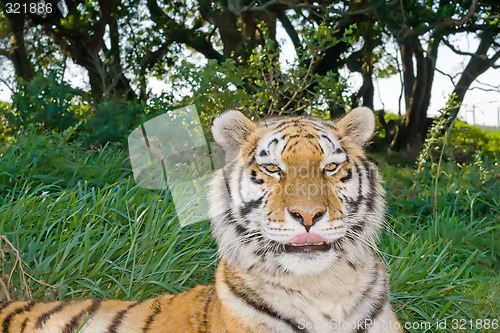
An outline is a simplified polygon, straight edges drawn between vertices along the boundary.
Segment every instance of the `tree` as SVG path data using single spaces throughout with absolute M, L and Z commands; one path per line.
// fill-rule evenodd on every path
M 41 28 L 46 35 L 50 37 L 63 54 L 85 69 L 88 74 L 92 93 L 96 100 L 115 95 L 124 96 L 130 100 L 135 98 L 135 94 L 131 88 L 129 79 L 124 75 L 121 62 L 120 35 L 118 24 L 118 18 L 126 16 L 126 11 L 121 10 L 121 6 L 119 0 L 98 0 L 97 4 L 93 1 L 66 1 L 68 13 L 62 13 L 57 0 L 44 1 L 52 10 L 36 12 L 20 10 L 16 13 L 7 13 L 7 1 L 2 1 L 4 11 L 9 19 L 13 33 L 12 61 L 16 70 L 17 75 L 24 78 L 31 78 L 30 71 L 31 65 L 23 48 L 23 35 L 31 24 Z M 110 49 L 108 49 L 103 41 L 107 26 L 109 30 Z M 20 4 L 26 4 L 37 3 L 37 1 L 23 0 Z
M 477 29 L 477 37 L 479 41 L 478 47 L 474 53 L 464 52 L 458 49 L 452 44 L 445 39 L 444 44 L 457 54 L 465 55 L 470 57 L 469 61 L 456 84 L 450 99 L 450 109 L 448 113 L 448 126 L 457 116 L 464 98 L 472 83 L 482 74 L 490 68 L 500 68 L 496 63 L 500 58 L 500 21 L 497 14 L 500 13 L 500 2 L 494 1 L 489 1 L 490 11 L 485 13 L 482 20 L 471 25 L 470 30 L 473 31 Z
M 293 0 L 289 1 L 275 0 L 176 0 L 170 1 L 148 0 L 98 0 L 66 1 L 68 12 L 65 16 L 56 5 L 59 1 L 47 0 L 54 10 L 49 14 L 30 13 L 5 16 L 10 23 L 12 42 L 3 54 L 8 56 L 15 66 L 17 76 L 29 78 L 39 70 L 32 58 L 33 50 L 40 49 L 40 45 L 29 45 L 22 40 L 33 33 L 28 29 L 33 27 L 50 37 L 61 53 L 85 69 L 89 77 L 92 95 L 97 99 L 125 96 L 129 100 L 148 99 L 146 80 L 150 75 L 161 77 L 176 67 L 190 52 L 220 65 L 229 60 L 241 68 L 249 68 L 256 50 L 264 48 L 272 53 L 280 50 L 275 32 L 280 22 L 293 44 L 301 66 L 308 69 L 311 75 L 342 81 L 340 70 L 346 66 L 353 72 L 359 72 L 363 80 L 362 86 L 348 98 L 328 100 L 331 118 L 344 113 L 344 106 L 364 105 L 373 108 L 374 89 L 373 78 L 383 70 L 383 41 L 392 40 L 398 44 L 402 67 L 405 114 L 397 125 L 390 147 L 395 150 L 417 152 L 422 145 L 428 126 L 427 114 L 439 50 L 443 45 L 463 54 L 449 38 L 459 33 L 475 34 L 481 42 L 456 86 L 453 96 L 458 108 L 471 84 L 480 74 L 496 65 L 499 47 L 498 36 L 500 30 L 498 17 L 499 5 L 497 0 L 332 0 Z M 319 92 L 317 79 L 297 92 L 286 91 L 275 97 L 269 110 L 303 110 L 302 100 L 307 100 Z M 240 88 L 257 94 L 261 90 L 248 80 Z M 279 68 L 273 67 L 266 75 L 284 78 Z M 264 60 L 273 66 L 278 58 L 271 56 Z M 330 41 L 325 43 L 325 31 Z M 456 117 L 457 109 L 450 113 Z M 322 34 L 321 46 L 318 34 Z
M 483 60 L 487 49 L 494 44 L 492 37 L 500 32 L 498 24 L 495 28 L 492 24 L 482 25 L 481 21 L 488 21 L 488 14 L 492 8 L 493 1 L 466 0 L 462 1 L 439 1 L 427 0 L 423 2 L 414 0 L 404 0 L 396 2 L 381 0 L 373 0 L 372 4 L 376 9 L 378 21 L 385 26 L 386 33 L 394 37 L 399 47 L 402 64 L 405 105 L 405 114 L 398 126 L 391 143 L 391 149 L 398 151 L 418 152 L 422 146 L 428 127 L 427 113 L 429 106 L 439 47 L 444 43 L 451 44 L 445 40 L 456 33 L 479 33 L 484 37 L 484 42 L 474 57 L 473 64 L 463 72 L 463 78 L 456 89 L 460 96 L 456 101 L 461 101 L 471 82 L 479 75 L 494 64 L 494 59 Z
M 34 75 L 34 71 L 26 49 L 24 34 L 25 26 L 25 15 L 19 15 L 5 11 L 5 15 L 11 32 L 10 41 L 10 47 L 9 51 L 4 51 L 3 55 L 7 57 L 12 63 L 14 65 L 16 76 L 24 79 L 28 81 L 32 79 Z M 1 5 L 6 6 L 6 1 L 2 0 Z

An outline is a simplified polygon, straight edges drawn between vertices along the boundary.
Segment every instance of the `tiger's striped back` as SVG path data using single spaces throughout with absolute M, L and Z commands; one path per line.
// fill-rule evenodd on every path
M 99 333 L 138 332 L 215 332 L 211 326 L 222 326 L 223 319 L 220 313 L 220 304 L 217 299 L 215 286 L 199 286 L 189 291 L 176 295 L 166 295 L 141 302 L 137 301 L 97 300 L 93 299 L 78 301 L 68 301 L 44 303 L 40 302 L 22 302 L 0 303 L 0 331 L 5 333 L 52 332 L 59 332 L 68 333 L 77 331 Z
M 375 166 L 365 156 L 362 148 L 374 133 L 374 115 L 368 108 L 357 108 L 337 123 L 310 117 L 273 118 L 256 124 L 238 112 L 228 111 L 215 120 L 212 130 L 215 140 L 225 150 L 227 165 L 214 176 L 209 195 L 212 233 L 217 242 L 220 260 L 214 286 L 200 286 L 178 295 L 167 295 L 141 302 L 87 300 L 67 302 L 13 302 L 0 305 L 0 332 L 36 332 L 40 333 L 101 332 L 113 333 L 136 332 L 252 332 L 402 332 L 391 307 L 386 268 L 375 253 L 378 231 L 384 220 L 385 203 L 382 181 Z

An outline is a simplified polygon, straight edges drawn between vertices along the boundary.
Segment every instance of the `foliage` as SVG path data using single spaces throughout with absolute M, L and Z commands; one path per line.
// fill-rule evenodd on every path
M 460 163 L 469 163 L 473 161 L 475 155 L 479 153 L 491 158 L 496 158 L 500 157 L 500 131 L 489 131 L 473 126 L 461 121 L 456 121 L 455 125 L 452 129 L 448 138 L 448 143 L 450 147 L 453 147 L 449 153 L 450 154 L 445 155 L 446 160 L 451 160 Z M 442 138 L 435 144 L 437 148 L 443 140 Z
M 495 131 L 489 132 L 467 124 L 461 121 L 449 123 L 449 113 L 452 109 L 452 107 L 443 110 L 441 116 L 436 119 L 427 136 L 424 146 L 417 160 L 418 170 L 422 170 L 426 166 L 432 165 L 437 163 L 440 164 L 445 161 L 450 161 L 461 164 L 471 164 L 483 155 L 488 159 L 496 159 L 500 154 L 500 131 Z
M 56 72 L 51 72 L 46 76 L 38 73 L 30 82 L 19 78 L 19 84 L 12 96 L 12 104 L 3 103 L 0 107 L 0 138 L 7 140 L 16 136 L 23 131 L 31 132 L 35 131 L 40 134 L 57 133 L 72 141 L 76 141 L 88 146 L 104 145 L 108 143 L 123 143 L 127 141 L 127 137 L 132 129 L 147 120 L 166 111 L 171 108 L 171 97 L 162 96 L 150 99 L 148 103 L 120 99 L 96 100 L 90 96 L 70 87 Z
M 13 253 L 2 250 L 0 274 L 8 289 L 10 297 L 17 299 L 30 296 L 31 291 L 35 298 L 44 300 L 88 297 L 134 299 L 144 299 L 164 293 L 178 293 L 201 282 L 207 283 L 213 276 L 214 251 L 206 223 L 180 228 L 172 203 L 164 193 L 149 191 L 134 186 L 130 178 L 125 178 L 106 187 L 94 187 L 85 182 L 79 182 L 76 186 L 64 189 L 58 189 L 49 185 L 23 185 L 14 188 L 1 198 L 0 223 L 0 234 L 5 235 L 22 254 L 24 269 L 33 279 L 25 276 L 24 282 L 20 268 L 16 270 L 11 283 L 9 276 L 15 265 Z M 23 293 L 26 284 L 30 293 Z
M 215 60 L 211 60 L 205 65 L 200 67 L 185 61 L 176 74 L 172 76 L 174 88 L 181 90 L 186 84 L 192 89 L 182 100 L 181 105 L 195 104 L 200 112 L 203 121 L 210 124 L 213 117 L 228 109 L 237 109 L 256 119 L 271 115 L 315 113 L 317 116 L 328 117 L 330 110 L 338 105 L 343 109 L 346 105 L 345 98 L 347 87 L 344 79 L 334 72 L 330 71 L 323 75 L 316 74 L 311 70 L 317 62 L 323 59 L 325 49 L 340 42 L 353 42 L 352 29 L 346 31 L 341 39 L 334 38 L 328 32 L 328 27 L 321 25 L 311 39 L 306 51 L 292 64 L 287 64 L 288 68 L 282 69 L 279 59 L 280 50 L 276 43 L 265 35 L 265 44 L 252 50 L 246 61 L 228 59 L 220 63 Z M 267 32 L 266 27 L 261 27 L 262 31 Z
M 123 133 L 111 133 L 133 124 L 145 106 L 135 102 L 149 103 L 148 79 L 152 77 L 163 79 L 167 77 L 177 81 L 172 86 L 183 104 L 194 102 L 209 122 L 212 114 L 228 107 L 246 108 L 249 114 L 262 115 L 297 112 L 319 109 L 322 116 L 328 108 L 332 117 L 343 114 L 346 103 L 351 107 L 362 105 L 374 108 L 374 78 L 393 75 L 400 71 L 405 99 L 405 121 L 396 122 L 390 149 L 416 153 L 421 149 L 428 127 L 426 122 L 439 48 L 447 47 L 455 53 L 471 55 L 464 72 L 456 75 L 456 88 L 453 93 L 459 106 L 473 81 L 482 73 L 494 67 L 500 56 L 497 39 L 500 28 L 498 17 L 499 1 L 490 0 L 430 1 L 401 0 L 323 1 L 312 2 L 294 1 L 287 3 L 275 0 L 255 1 L 250 4 L 247 0 L 221 1 L 159 1 L 155 0 L 91 1 L 64 2 L 67 10 L 60 10 L 55 0 L 42 2 L 54 8 L 50 15 L 22 12 L 15 14 L 6 10 L 10 1 L 0 1 L 0 61 L 9 61 L 14 68 L 16 75 L 29 81 L 38 73 L 33 93 L 40 93 L 41 73 L 48 77 L 54 72 L 64 73 L 70 60 L 88 75 L 91 97 L 72 102 L 76 107 L 90 110 L 96 116 L 86 129 L 88 135 L 81 138 L 92 144 L 123 138 Z M 62 128 L 73 121 L 73 112 L 67 112 L 70 99 L 60 99 L 68 88 L 60 81 L 54 92 L 59 96 L 52 102 L 48 96 L 27 95 L 15 103 L 17 123 L 30 123 Z M 290 38 L 298 58 L 296 63 L 284 65 L 278 60 L 285 50 L 280 50 L 278 29 Z M 480 42 L 476 50 L 459 50 L 454 37 L 458 34 L 476 37 Z M 358 91 L 346 86 L 346 80 L 341 75 L 347 67 L 351 73 L 361 73 L 362 84 Z M 399 56 L 389 55 L 384 46 L 388 43 L 398 44 Z M 459 107 L 449 115 L 454 119 Z M 117 106 L 107 105 L 109 101 L 118 102 Z M 105 121 L 101 129 L 98 125 L 101 120 Z
M 54 130 L 61 131 L 75 124 L 78 115 L 75 112 L 72 101 L 79 95 L 79 92 L 66 83 L 62 81 L 56 72 L 51 72 L 48 76 L 38 75 L 28 82 L 21 78 L 19 79 L 17 90 L 12 97 L 12 107 L 10 112 L 4 113 L 11 130 L 16 131 L 22 127 L 32 125 L 45 130 Z
M 11 104 L 9 103 L 0 101 L 0 143 L 3 139 L 3 141 L 7 141 L 12 134 L 13 136 L 13 130 L 9 126 L 9 124 L 6 118 L 5 119 L 5 114 L 8 113 L 11 108 Z

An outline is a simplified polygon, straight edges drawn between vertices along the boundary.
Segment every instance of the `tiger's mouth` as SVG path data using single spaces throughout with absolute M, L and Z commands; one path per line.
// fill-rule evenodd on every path
M 287 244 L 284 246 L 285 250 L 285 252 L 290 253 L 304 253 L 321 252 L 325 252 L 330 250 L 331 248 L 331 244 L 329 243 L 322 242 L 318 243 L 291 243 Z
M 331 249 L 331 244 L 324 238 L 318 235 L 311 233 L 307 232 L 303 234 L 290 239 L 289 243 L 285 245 L 285 252 L 292 253 L 302 253 L 321 252 L 325 252 Z

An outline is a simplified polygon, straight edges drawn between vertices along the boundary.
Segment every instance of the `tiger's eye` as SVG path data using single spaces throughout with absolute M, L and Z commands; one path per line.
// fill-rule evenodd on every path
M 326 165 L 324 169 L 327 171 L 332 172 L 330 171 L 335 171 L 337 167 L 337 164 L 333 163 L 330 163 Z
M 277 172 L 281 169 L 276 165 L 274 164 L 269 164 L 264 167 L 267 171 L 272 173 Z

